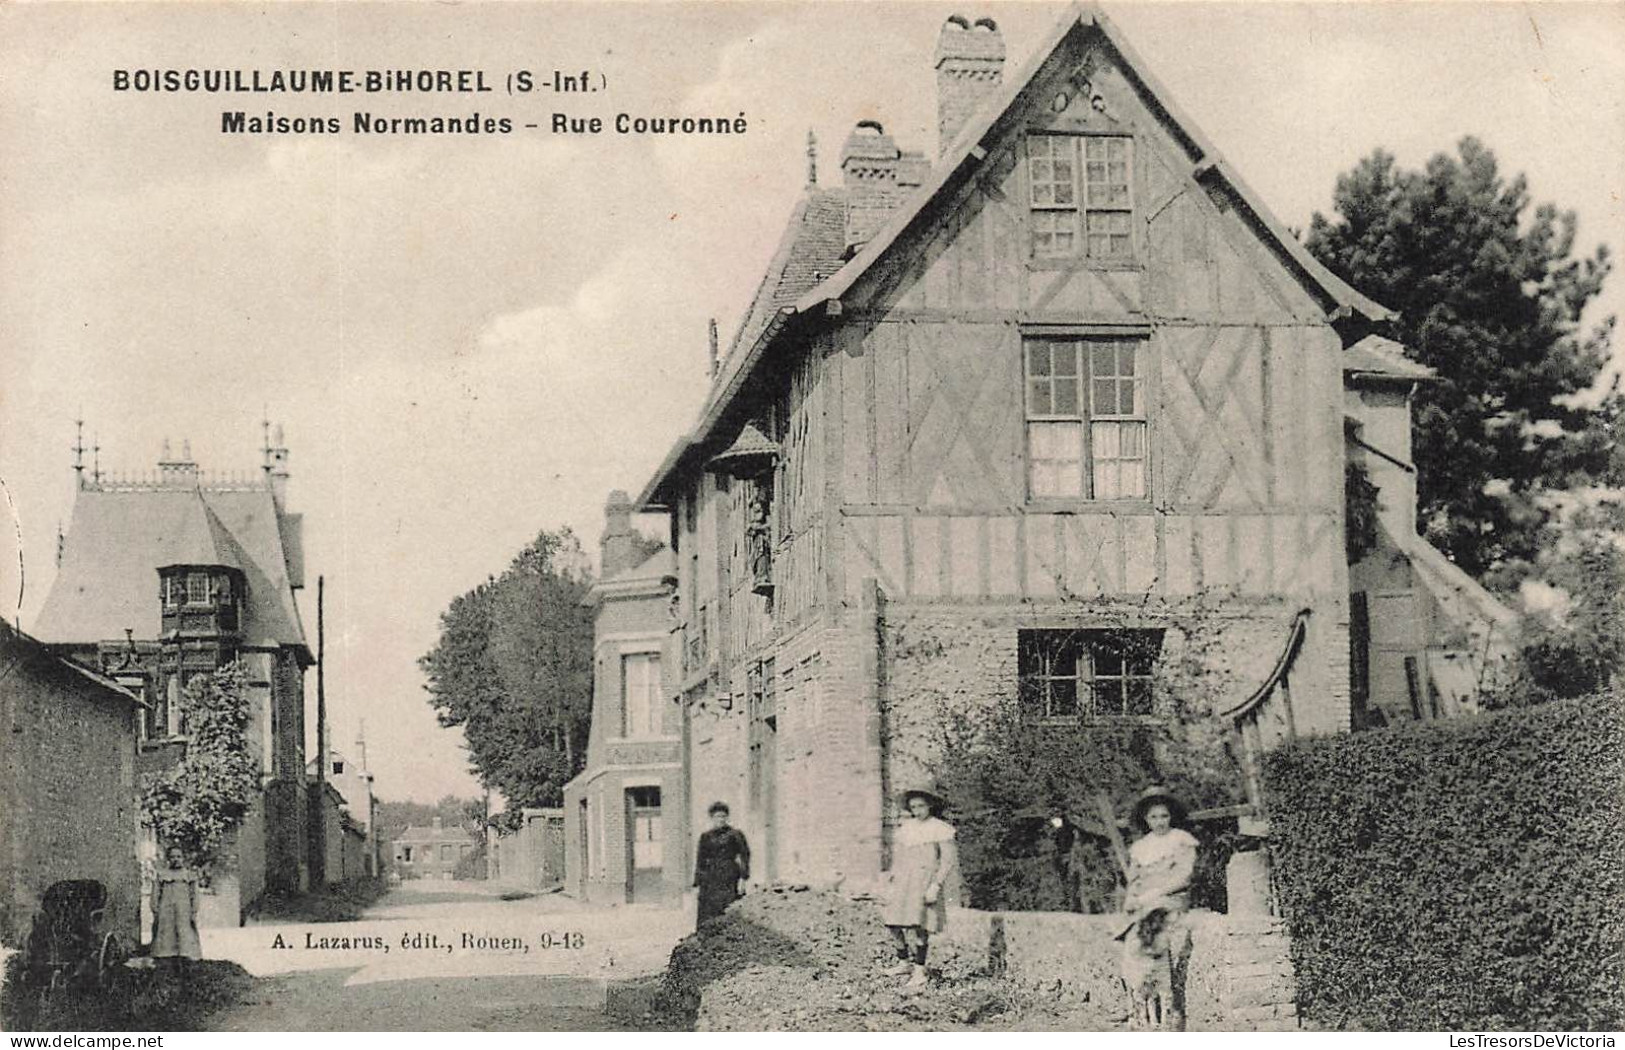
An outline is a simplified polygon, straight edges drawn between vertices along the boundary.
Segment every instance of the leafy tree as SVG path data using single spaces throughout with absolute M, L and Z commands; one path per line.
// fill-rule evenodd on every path
M 205 871 L 218 858 L 225 836 L 241 822 L 259 787 L 259 768 L 246 736 L 251 717 L 243 670 L 235 661 L 207 676 L 194 676 L 184 692 L 187 732 L 191 738 L 181 761 L 163 772 L 147 776 L 142 788 L 142 820 L 154 829 L 162 847 L 179 847 L 191 864 Z
M 1518 674 L 1486 706 L 1511 706 L 1600 693 L 1625 677 L 1625 503 L 1604 490 L 1588 490 L 1571 497 L 1558 507 L 1544 533 L 1544 546 L 1524 586 L 1533 601 L 1522 622 Z
M 1583 331 L 1581 317 L 1612 268 L 1606 246 L 1585 258 L 1573 257 L 1576 216 L 1545 203 L 1532 209 L 1525 177 L 1503 179 L 1492 152 L 1471 136 L 1459 142 L 1458 155 L 1436 154 L 1420 172 L 1397 169 L 1393 155 L 1379 149 L 1337 180 L 1334 220 L 1316 213 L 1306 241 L 1311 251 L 1352 285 L 1400 313 L 1392 334 L 1416 360 L 1437 370 L 1439 381 L 1421 384 L 1416 400 L 1415 458 L 1419 469 L 1419 521 L 1427 538 L 1474 576 L 1513 563 L 1532 563 L 1546 518 L 1538 499 L 1541 490 L 1570 488 L 1618 470 L 1617 437 L 1608 432 L 1599 409 L 1573 397 L 1592 388 L 1608 358 L 1614 319 Z
M 486 786 L 503 792 L 513 812 L 524 806 L 559 805 L 563 784 L 580 771 L 589 724 L 592 683 L 592 611 L 582 604 L 592 582 L 579 540 L 567 528 L 557 533 L 544 531 L 516 556 L 507 570 L 454 600 L 441 617 L 441 640 L 418 661 L 427 678 L 426 687 L 441 725 L 463 727 L 476 773 Z

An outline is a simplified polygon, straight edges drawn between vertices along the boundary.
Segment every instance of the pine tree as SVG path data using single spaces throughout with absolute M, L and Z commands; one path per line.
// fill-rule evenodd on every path
M 1425 536 L 1473 575 L 1534 563 L 1547 519 L 1540 496 L 1609 478 L 1617 469 L 1617 439 L 1594 400 L 1574 399 L 1594 385 L 1608 358 L 1614 319 L 1583 331 L 1581 316 L 1612 268 L 1606 246 L 1588 257 L 1574 258 L 1576 216 L 1545 203 L 1533 208 L 1524 176 L 1503 179 L 1492 151 L 1470 136 L 1458 144 L 1458 155 L 1436 154 L 1421 171 L 1399 170 L 1392 155 L 1379 149 L 1337 180 L 1334 220 L 1316 213 L 1307 240 L 1310 250 L 1352 285 L 1400 314 L 1391 333 L 1415 359 L 1437 371 L 1438 381 L 1422 384 L 1415 399 L 1415 457 L 1418 470 L 1419 522 Z

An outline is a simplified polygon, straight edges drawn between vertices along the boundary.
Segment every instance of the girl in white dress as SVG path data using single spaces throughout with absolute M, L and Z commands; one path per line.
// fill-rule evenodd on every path
M 947 905 L 958 901 L 957 853 L 954 828 L 939 817 L 946 804 L 934 791 L 914 787 L 902 793 L 901 800 L 906 815 L 896 830 L 892 863 L 884 893 L 883 919 L 894 939 L 898 962 L 885 972 L 894 975 L 911 972 L 906 988 L 913 991 L 924 987 L 927 982 L 926 961 L 930 935 L 945 928 Z

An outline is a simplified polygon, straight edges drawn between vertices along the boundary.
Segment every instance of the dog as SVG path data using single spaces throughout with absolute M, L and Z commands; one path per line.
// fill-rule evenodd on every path
M 1125 933 L 1121 961 L 1121 974 L 1130 999 L 1130 1030 L 1179 1029 L 1174 1010 L 1172 946 L 1169 927 L 1171 914 L 1165 908 L 1153 908 L 1138 917 Z

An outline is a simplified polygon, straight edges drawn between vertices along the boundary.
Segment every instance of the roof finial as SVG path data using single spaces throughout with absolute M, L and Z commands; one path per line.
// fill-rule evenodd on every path
M 714 379 L 718 373 L 720 365 L 719 356 L 719 342 L 717 321 L 713 316 L 708 323 L 709 362 L 708 369 L 708 376 Z
M 84 421 L 81 412 L 75 421 L 76 427 L 76 440 L 72 450 L 76 454 L 73 468 L 78 478 L 78 487 L 83 488 L 83 452 L 87 449 L 83 445 L 82 434 Z
M 808 162 L 807 177 L 807 187 L 813 187 L 817 185 L 817 139 L 814 131 L 810 128 L 807 135 L 807 158 Z
M 93 438 L 93 453 L 94 459 L 93 464 L 92 479 L 95 484 L 99 485 L 102 480 L 102 474 L 99 462 L 99 435 Z
M 271 424 L 268 418 L 268 405 L 262 409 L 262 470 L 269 474 L 272 467 L 270 439 L 270 430 Z
M 65 536 L 60 519 L 57 525 L 56 564 L 60 566 L 64 557 L 65 547 Z

